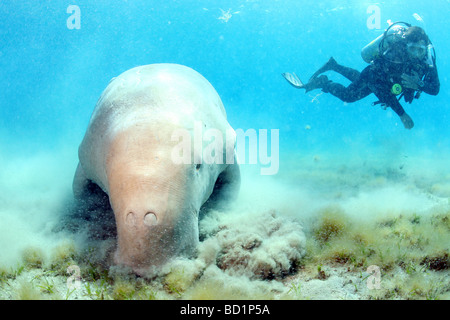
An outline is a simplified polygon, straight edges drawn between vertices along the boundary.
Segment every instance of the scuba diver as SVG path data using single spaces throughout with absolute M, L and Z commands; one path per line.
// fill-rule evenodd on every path
M 385 108 L 390 107 L 400 118 L 405 128 L 410 129 L 414 126 L 414 122 L 401 105 L 399 101 L 403 97 L 406 102 L 411 103 L 414 98 L 419 98 L 422 91 L 431 95 L 438 95 L 440 87 L 436 65 L 436 59 L 434 49 L 428 37 L 422 28 L 402 22 L 397 22 L 390 25 L 388 29 L 380 36 L 363 48 L 361 53 L 364 60 L 370 64 L 361 72 L 351 68 L 340 65 L 332 56 L 328 62 L 313 74 L 308 83 L 304 84 L 295 74 L 287 73 L 282 74 L 289 83 L 298 89 L 304 89 L 308 92 L 315 89 L 321 89 L 326 93 L 330 93 L 345 102 L 354 102 L 374 93 L 379 100 L 372 105 L 380 104 Z M 320 75 L 327 71 L 334 71 L 349 79 L 352 83 L 346 87 L 341 84 L 330 81 L 326 75 Z

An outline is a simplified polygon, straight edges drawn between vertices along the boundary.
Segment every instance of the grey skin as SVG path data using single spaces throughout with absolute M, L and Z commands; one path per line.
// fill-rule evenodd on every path
M 73 182 L 73 192 L 77 200 L 88 202 L 90 184 L 95 183 L 108 195 L 110 204 L 114 213 L 117 230 L 117 245 L 113 263 L 130 267 L 137 273 L 143 275 L 151 267 L 161 266 L 177 255 L 193 255 L 199 240 L 198 222 L 200 209 L 208 200 L 208 206 L 221 203 L 226 204 L 238 195 L 240 184 L 240 172 L 235 156 L 235 133 L 227 121 L 226 113 L 220 98 L 210 83 L 196 71 L 184 66 L 173 64 L 153 64 L 130 69 L 111 81 L 97 103 L 79 150 L 79 162 Z M 195 131 L 200 125 L 204 132 L 211 129 L 222 134 L 222 139 L 216 139 L 208 144 L 203 143 L 201 151 L 213 147 L 223 152 L 223 163 L 208 163 L 199 160 L 198 141 L 193 143 L 189 164 L 173 160 L 183 139 L 175 134 L 182 131 L 195 138 Z M 225 161 L 227 155 L 231 155 L 232 161 Z

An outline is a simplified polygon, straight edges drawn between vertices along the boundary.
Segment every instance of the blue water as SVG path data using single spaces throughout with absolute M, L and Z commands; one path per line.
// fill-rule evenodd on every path
M 198 71 L 210 81 L 219 93 L 227 110 L 229 121 L 234 128 L 280 129 L 280 168 L 284 155 L 329 152 L 348 154 L 371 152 L 383 158 L 386 144 L 400 148 L 403 153 L 437 155 L 448 154 L 450 144 L 448 83 L 450 42 L 447 33 L 450 4 L 449 0 L 417 1 L 309 1 L 292 0 L 232 1 L 189 0 L 177 1 L 164 0 L 134 1 L 75 1 L 81 12 L 80 29 L 68 29 L 66 22 L 70 15 L 66 10 L 73 1 L 47 1 L 8 0 L 0 2 L 0 138 L 2 160 L 8 159 L 10 154 L 27 156 L 44 149 L 56 150 L 65 144 L 73 145 L 74 151 L 82 138 L 95 103 L 110 79 L 124 71 L 138 65 L 166 62 L 184 64 Z M 305 80 L 332 55 L 340 63 L 361 70 L 367 65 L 360 57 L 361 48 L 387 28 L 387 19 L 413 22 L 412 13 L 418 13 L 425 22 L 427 31 L 436 49 L 441 91 L 437 97 L 425 95 L 404 107 L 416 123 L 412 131 L 405 130 L 392 111 L 370 106 L 377 99 L 372 95 L 354 104 L 345 104 L 332 96 L 315 91 L 307 94 L 290 86 L 281 76 L 281 72 L 295 72 Z M 380 8 L 381 29 L 367 28 L 368 6 L 374 4 Z M 223 11 L 230 11 L 231 16 L 226 22 L 220 18 Z

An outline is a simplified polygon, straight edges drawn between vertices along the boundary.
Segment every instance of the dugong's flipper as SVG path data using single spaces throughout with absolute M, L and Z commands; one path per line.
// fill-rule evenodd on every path
M 237 199 L 239 193 L 241 181 L 240 172 L 239 166 L 235 156 L 234 163 L 229 165 L 219 176 L 214 186 L 213 192 L 205 204 L 202 206 L 200 215 L 203 216 L 204 213 L 211 209 L 224 209 L 230 205 L 230 203 Z
M 214 196 L 220 197 L 220 199 L 227 202 L 236 200 L 238 196 L 240 188 L 240 181 L 241 183 L 239 165 L 236 163 L 229 165 L 226 170 L 223 171 L 219 176 L 214 188 Z
M 82 168 L 80 163 L 79 162 L 74 176 L 73 183 L 73 185 L 72 185 L 74 197 L 78 200 L 82 198 L 89 184 L 89 181 L 85 175 L 83 168 Z
M 87 178 L 81 165 L 79 163 L 74 177 L 73 184 L 73 190 L 75 201 L 75 205 L 84 213 L 80 215 L 89 215 L 94 211 L 98 210 L 102 212 L 102 216 L 106 212 L 111 210 L 107 194 L 97 185 L 89 179 Z
M 91 239 L 105 239 L 116 236 L 116 227 L 114 218 L 114 214 L 110 206 L 108 195 L 96 184 L 87 178 L 81 165 L 82 164 L 78 164 L 73 181 L 73 187 L 74 201 L 73 205 L 69 210 L 69 214 L 61 221 L 64 225 L 61 229 L 76 230 L 83 230 L 87 227 Z

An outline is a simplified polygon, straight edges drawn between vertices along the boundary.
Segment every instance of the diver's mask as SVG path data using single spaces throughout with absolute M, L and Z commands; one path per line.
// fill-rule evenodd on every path
M 427 55 L 428 51 L 428 47 L 425 45 L 420 44 L 416 43 L 408 43 L 407 46 L 407 51 L 410 57 L 420 60 L 421 60 Z

